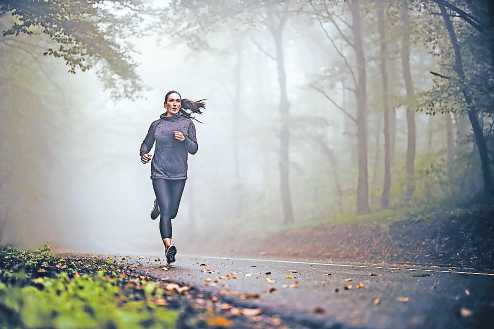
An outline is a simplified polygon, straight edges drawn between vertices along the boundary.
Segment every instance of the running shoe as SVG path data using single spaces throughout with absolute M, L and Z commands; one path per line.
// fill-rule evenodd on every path
M 154 201 L 154 205 L 150 215 L 153 220 L 157 218 L 160 214 L 160 211 L 158 203 L 156 199 Z
M 171 264 L 171 263 L 175 262 L 175 256 L 177 252 L 177 250 L 175 246 L 173 245 L 167 249 L 165 254 L 166 256 L 167 264 Z

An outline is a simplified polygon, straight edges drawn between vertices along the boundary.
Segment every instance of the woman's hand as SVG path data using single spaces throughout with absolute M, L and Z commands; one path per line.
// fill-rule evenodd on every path
M 174 135 L 174 138 L 179 141 L 184 141 L 185 139 L 185 135 L 180 131 L 173 131 Z
M 152 158 L 152 154 L 148 153 L 147 154 L 143 154 L 141 157 L 141 161 L 143 164 L 147 164 Z

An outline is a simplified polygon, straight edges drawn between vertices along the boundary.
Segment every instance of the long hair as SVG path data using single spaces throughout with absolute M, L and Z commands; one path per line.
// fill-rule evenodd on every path
M 201 99 L 197 101 L 193 101 L 186 98 L 182 98 L 181 94 L 178 92 L 174 90 L 169 90 L 165 95 L 165 103 L 170 95 L 174 93 L 178 94 L 181 100 L 181 105 L 180 114 L 186 117 L 197 121 L 200 122 L 200 121 L 196 119 L 191 115 L 194 114 L 200 114 L 204 113 L 200 109 L 205 109 L 206 105 L 205 101 L 207 100 L 205 99 Z

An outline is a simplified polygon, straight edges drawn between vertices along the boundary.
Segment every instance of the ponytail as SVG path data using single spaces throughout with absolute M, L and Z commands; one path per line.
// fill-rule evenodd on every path
M 173 90 L 166 92 L 165 99 L 165 104 L 170 94 L 175 93 L 179 95 L 181 100 L 181 108 L 179 113 L 184 116 L 186 117 L 197 121 L 200 122 L 200 121 L 196 119 L 191 115 L 194 114 L 200 114 L 204 113 L 200 109 L 205 109 L 206 105 L 205 101 L 207 100 L 205 99 L 201 99 L 197 101 L 193 101 L 182 97 L 180 93 L 174 90 Z

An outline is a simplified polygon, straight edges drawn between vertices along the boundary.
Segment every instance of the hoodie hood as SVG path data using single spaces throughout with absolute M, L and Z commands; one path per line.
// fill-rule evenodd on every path
M 160 119 L 171 120 L 176 120 L 180 118 L 182 116 L 180 112 L 178 112 L 178 113 L 172 116 L 168 117 L 167 118 L 166 113 L 162 113 L 160 116 Z

